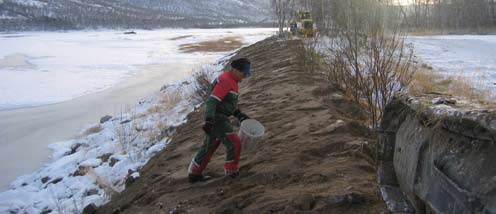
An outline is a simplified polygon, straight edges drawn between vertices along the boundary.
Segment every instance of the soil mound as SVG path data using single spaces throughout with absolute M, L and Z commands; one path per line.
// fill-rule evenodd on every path
M 205 173 L 214 177 L 205 183 L 189 184 L 187 180 L 187 166 L 202 142 L 203 107 L 188 116 L 188 122 L 178 128 L 173 140 L 165 150 L 155 156 L 141 171 L 141 177 L 120 194 L 115 196 L 111 202 L 98 210 L 98 213 L 291 213 L 377 213 L 387 210 L 382 200 L 377 193 L 374 157 L 375 138 L 361 120 L 364 113 L 340 92 L 327 84 L 323 75 L 307 72 L 301 58 L 304 49 L 301 40 L 281 41 L 268 39 L 239 50 L 238 55 L 250 58 L 254 75 L 241 83 L 240 94 L 240 108 L 250 116 L 264 124 L 266 131 L 264 140 L 258 144 L 255 152 L 242 156 L 240 163 L 240 176 L 234 179 L 224 177 L 222 167 L 225 154 L 224 147 L 220 145 Z

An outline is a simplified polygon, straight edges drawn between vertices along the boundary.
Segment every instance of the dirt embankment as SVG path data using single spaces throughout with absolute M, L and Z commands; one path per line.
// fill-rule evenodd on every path
M 244 56 L 252 59 L 254 76 L 241 83 L 240 108 L 249 115 L 263 123 L 267 131 L 265 140 L 258 144 L 256 152 L 241 158 L 240 176 L 236 179 L 224 178 L 222 165 L 225 155 L 223 146 L 219 147 L 205 173 L 214 177 L 206 183 L 189 184 L 187 180 L 187 166 L 202 142 L 203 108 L 189 115 L 187 123 L 178 128 L 174 138 L 167 148 L 152 159 L 141 171 L 141 177 L 107 205 L 99 209 L 97 213 L 274 213 L 380 213 L 387 210 L 377 190 L 373 153 L 374 141 L 369 129 L 362 124 L 363 112 L 340 92 L 326 84 L 323 76 L 306 72 L 301 62 L 299 52 L 303 49 L 301 41 L 278 41 L 269 39 L 240 50 L 237 56 Z

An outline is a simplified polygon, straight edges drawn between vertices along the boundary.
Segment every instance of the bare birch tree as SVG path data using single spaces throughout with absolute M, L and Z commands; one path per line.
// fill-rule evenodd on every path
M 284 28 L 286 25 L 286 21 L 290 19 L 291 13 L 292 8 L 294 8 L 294 0 L 272 0 L 271 3 L 273 9 L 276 16 L 279 30 L 279 35 L 283 36 Z

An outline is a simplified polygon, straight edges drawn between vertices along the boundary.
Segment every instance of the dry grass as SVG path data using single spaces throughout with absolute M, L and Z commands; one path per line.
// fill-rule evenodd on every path
M 102 126 L 101 128 L 100 124 L 98 124 L 89 128 L 82 134 L 87 135 L 88 135 L 100 132 L 101 130 L 102 132 Z
M 477 89 L 470 85 L 464 77 L 460 76 L 450 76 L 448 77 L 444 75 L 434 73 L 429 66 L 422 65 L 417 71 L 414 75 L 411 83 L 409 87 L 411 93 L 415 95 L 428 94 L 436 93 L 443 94 L 451 95 L 468 99 L 468 100 L 475 101 L 482 104 L 495 104 L 491 99 L 490 101 L 491 93 L 488 89 Z
M 160 105 L 153 105 L 153 106 L 147 109 L 147 113 L 150 114 L 155 114 L 160 113 L 164 111 L 164 106 Z
M 241 37 L 235 36 L 229 36 L 218 40 L 214 40 L 201 42 L 197 43 L 183 44 L 180 47 L 180 51 L 185 52 L 183 53 L 204 52 L 224 52 L 234 50 L 241 47 L 243 45 Z
M 97 172 L 90 167 L 86 167 L 86 175 L 87 175 L 94 179 L 97 185 L 101 187 L 104 190 L 105 194 L 111 196 L 115 194 L 119 193 L 119 190 L 117 189 L 112 185 L 104 178 L 100 176 Z
M 151 107 L 147 109 L 147 113 L 150 114 L 158 114 L 167 111 L 171 110 L 176 106 L 183 100 L 181 93 L 179 91 L 173 90 L 175 91 L 167 91 L 163 92 L 160 96 L 160 100 L 159 104 L 151 106 Z
M 193 74 L 194 76 L 194 81 L 195 93 L 192 94 L 192 99 L 200 101 L 205 101 L 207 97 L 212 83 L 209 77 L 211 75 L 209 70 L 200 67 L 199 72 Z
M 128 154 L 128 152 L 132 146 L 133 142 L 137 139 L 140 134 L 140 133 L 136 127 L 137 127 L 137 122 L 133 121 L 131 121 L 127 122 L 121 119 L 122 120 L 114 121 L 113 131 L 115 136 L 116 136 L 121 152 L 121 154 Z
M 179 102 L 183 99 L 180 91 L 173 90 L 163 94 L 161 97 L 161 102 L 165 108 L 166 110 L 170 110 L 179 104 Z
M 98 133 L 103 130 L 103 129 L 100 124 L 95 124 L 97 125 L 92 126 L 85 130 L 81 133 L 75 136 L 76 139 L 81 139 L 88 136 L 92 134 Z

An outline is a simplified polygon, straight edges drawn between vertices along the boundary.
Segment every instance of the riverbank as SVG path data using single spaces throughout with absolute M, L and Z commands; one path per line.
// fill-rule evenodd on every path
M 181 80 L 190 77 L 193 65 L 178 64 L 144 65 L 141 74 L 114 87 L 104 91 L 80 97 L 70 101 L 39 107 L 0 111 L 0 134 L 2 138 L 0 154 L 0 171 L 2 175 L 0 179 L 1 186 L 0 191 L 8 189 L 8 184 L 20 175 L 31 173 L 43 165 L 48 161 L 52 151 L 47 148 L 49 144 L 70 139 L 74 137 L 87 126 L 97 123 L 103 115 L 118 115 L 128 110 L 138 103 L 140 99 L 144 98 L 158 91 L 165 84 Z
M 210 30 L 196 29 L 180 30 L 166 29 L 155 31 L 137 32 L 139 35 L 124 35 L 120 32 L 73 32 L 59 33 L 51 32 L 27 33 L 20 35 L 1 35 L 6 48 L 0 51 L 0 56 L 9 56 L 0 61 L 0 75 L 2 83 L 0 90 L 0 104 L 19 103 L 29 106 L 38 101 L 52 104 L 36 107 L 5 110 L 0 111 L 0 172 L 0 191 L 6 190 L 8 186 L 16 177 L 33 172 L 48 162 L 52 151 L 47 148 L 49 144 L 71 139 L 85 128 L 99 122 L 100 118 L 105 115 L 118 115 L 135 106 L 142 99 L 158 92 L 161 87 L 188 78 L 194 70 L 202 64 L 211 64 L 229 52 L 204 52 L 184 53 L 179 50 L 180 44 L 192 44 L 205 41 L 216 40 L 225 36 L 238 36 L 243 45 L 248 45 L 271 35 L 272 29 L 214 29 Z M 127 73 L 125 78 L 116 84 L 115 80 L 123 73 Z M 92 81 L 113 83 L 106 86 L 96 84 Z M 20 47 L 25 54 L 12 54 L 18 52 Z M 47 43 L 55 47 L 47 48 L 45 42 Z M 60 42 L 57 41 L 57 37 L 65 38 Z M 109 68 L 102 71 L 97 68 Z M 98 90 L 104 86 L 106 90 Z M 119 68 L 132 69 L 128 71 Z M 81 82 L 87 85 L 81 87 Z M 26 47 L 20 44 L 28 44 Z
M 205 173 L 213 177 L 210 181 L 194 184 L 187 183 L 187 167 L 202 141 L 203 107 L 189 115 L 186 123 L 177 128 L 166 148 L 158 153 L 139 171 L 140 177 L 127 185 L 127 189 L 111 198 L 111 202 L 99 209 L 97 213 L 272 213 L 380 213 L 387 210 L 378 194 L 374 164 L 375 138 L 369 128 L 365 125 L 366 113 L 340 91 L 328 84 L 325 77 L 316 72 L 312 73 L 305 68 L 300 58 L 303 47 L 301 40 L 278 41 L 272 38 L 242 49 L 234 57 L 248 57 L 252 60 L 253 76 L 240 83 L 240 108 L 251 117 L 261 122 L 267 131 L 263 141 L 259 142 L 254 152 L 241 157 L 239 178 L 233 179 L 224 176 L 223 168 L 224 160 L 224 145 L 219 147 Z

